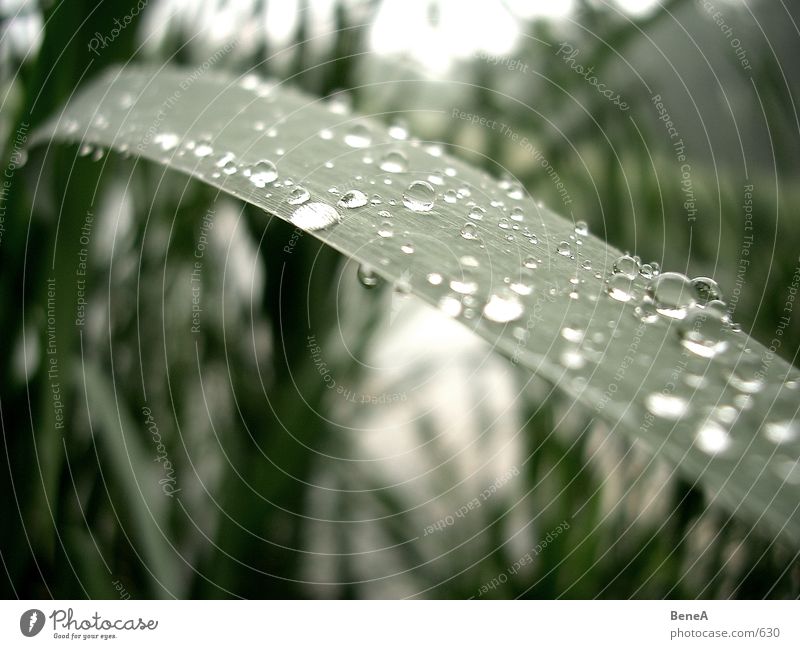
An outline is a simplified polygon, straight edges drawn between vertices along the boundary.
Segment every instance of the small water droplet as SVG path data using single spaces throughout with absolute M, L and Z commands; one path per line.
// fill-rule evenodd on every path
M 404 243 L 400 248 L 403 253 L 408 254 L 413 254 L 415 250 L 414 245 L 409 242 Z
M 409 132 L 406 123 L 400 119 L 395 119 L 389 127 L 388 130 L 389 135 L 394 139 L 399 140 L 403 140 L 407 139 Z
M 427 281 L 432 285 L 437 286 L 441 284 L 443 280 L 441 273 L 432 272 L 427 275 Z
M 179 142 L 179 137 L 173 133 L 159 133 L 153 138 L 153 142 L 159 145 L 163 151 L 171 150 L 177 146 Z
M 372 138 L 370 131 L 366 125 L 362 124 L 355 124 L 349 129 L 344 138 L 344 142 L 349 146 L 353 148 L 363 148 L 367 147 L 371 144 Z
M 464 295 L 472 295 L 477 291 L 478 287 L 477 282 L 467 279 L 461 280 L 451 280 L 449 284 L 450 288 L 457 293 Z
M 195 156 L 200 157 L 207 157 L 213 153 L 213 149 L 209 142 L 205 140 L 199 141 L 194 148 L 194 152 Z
M 700 428 L 697 432 L 695 439 L 695 444 L 704 452 L 711 455 L 715 455 L 723 452 L 729 448 L 730 444 L 730 437 L 726 429 L 714 420 L 707 420 Z
M 539 263 L 535 257 L 531 256 L 527 256 L 523 262 L 523 267 L 530 269 L 534 269 L 538 268 Z
M 793 441 L 797 439 L 800 426 L 796 421 L 788 420 L 777 422 L 769 422 L 764 427 L 764 433 L 768 440 L 776 444 L 781 444 Z
M 572 248 L 570 243 L 566 241 L 561 241 L 556 248 L 556 252 L 560 255 L 566 257 L 573 258 L 573 253 Z
M 585 333 L 582 329 L 572 326 L 566 326 L 561 329 L 561 334 L 564 339 L 570 342 L 575 343 L 579 343 L 583 340 Z
M 489 320 L 499 323 L 507 323 L 518 319 L 524 313 L 524 307 L 515 294 L 509 291 L 504 290 L 490 296 L 483 309 L 483 316 Z
M 298 185 L 291 190 L 287 199 L 287 203 L 291 205 L 299 205 L 305 203 L 310 197 L 308 190 L 303 187 Z
M 278 173 L 275 164 L 268 160 L 259 160 L 249 171 L 249 176 L 250 182 L 254 184 L 257 188 L 262 188 L 277 179 Z
M 302 205 L 294 211 L 290 218 L 291 223 L 297 227 L 307 231 L 313 231 L 320 230 L 339 223 L 341 220 L 341 215 L 332 206 L 322 203 L 313 202 Z
M 476 221 L 480 221 L 484 218 L 485 210 L 479 206 L 475 205 L 470 208 L 468 214 L 468 218 Z
M 448 189 L 443 196 L 445 202 L 452 204 L 457 202 L 458 198 L 456 191 L 452 189 Z
M 444 295 L 439 301 L 438 306 L 442 312 L 451 317 L 456 317 L 461 314 L 462 305 L 459 299 L 450 295 Z
M 583 236 L 588 235 L 589 231 L 588 225 L 586 221 L 580 220 L 575 222 L 574 229 L 575 233 Z
M 687 400 L 678 396 L 666 394 L 659 392 L 653 392 L 646 399 L 645 404 L 647 408 L 652 414 L 665 419 L 674 420 L 679 419 L 687 414 L 689 410 L 689 404 Z
M 511 210 L 510 215 L 511 219 L 517 222 L 520 222 L 524 221 L 524 213 L 522 207 L 516 206 Z
M 381 283 L 381 278 L 376 273 L 372 267 L 366 264 L 359 264 L 357 271 L 357 277 L 362 286 L 366 288 L 373 288 L 377 286 Z
M 367 204 L 368 200 L 366 194 L 359 190 L 349 190 L 344 193 L 336 205 L 350 209 L 358 208 Z
M 530 295 L 533 291 L 533 287 L 527 284 L 520 282 L 514 282 L 510 284 L 509 288 L 513 291 L 519 295 L 524 296 Z
M 461 236 L 465 239 L 470 240 L 477 240 L 478 236 L 477 227 L 472 223 L 466 223 L 462 228 L 460 232 Z
M 403 204 L 409 209 L 416 212 L 428 212 L 434 207 L 435 191 L 428 181 L 414 181 L 408 187 L 403 195 Z
M 706 304 L 711 301 L 722 301 L 722 293 L 720 288 L 716 281 L 710 278 L 704 277 L 697 277 L 691 280 L 691 286 L 696 300 L 701 304 Z
M 389 238 L 393 237 L 394 232 L 393 231 L 392 224 L 388 221 L 383 221 L 379 227 L 377 232 L 380 237 L 385 238 Z
M 381 158 L 379 165 L 381 170 L 391 173 L 401 173 L 406 171 L 408 166 L 408 162 L 405 155 L 399 151 L 390 151 Z

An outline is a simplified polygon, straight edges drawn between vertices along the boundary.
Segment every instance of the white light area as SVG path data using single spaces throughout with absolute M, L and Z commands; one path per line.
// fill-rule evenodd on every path
M 571 14 L 575 8 L 575 4 L 574 0 L 506 0 L 505 4 L 509 9 L 513 15 L 520 19 L 526 20 L 541 19 L 549 19 L 556 20 L 565 18 Z
M 282 0 L 278 2 L 268 2 L 266 10 L 266 27 L 267 41 L 275 49 L 286 46 L 291 42 L 295 35 L 300 17 L 300 9 L 298 0 Z
M 615 4 L 624 12 L 635 17 L 646 15 L 650 13 L 656 8 L 660 6 L 659 0 L 615 0 Z
M 440 74 L 446 71 L 455 60 L 473 57 L 480 52 L 496 56 L 506 54 L 513 50 L 519 31 L 516 20 L 500 0 L 440 0 L 436 4 L 423 0 L 385 0 L 381 5 L 371 31 L 370 42 L 372 50 L 379 54 L 388 55 L 406 54 L 430 73 Z M 431 21 L 432 6 L 438 17 L 433 25 Z

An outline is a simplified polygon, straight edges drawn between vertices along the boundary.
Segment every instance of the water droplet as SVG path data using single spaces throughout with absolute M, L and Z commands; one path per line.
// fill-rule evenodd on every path
M 727 326 L 718 313 L 695 306 L 688 308 L 685 318 L 680 321 L 679 330 L 682 346 L 699 356 L 706 358 L 711 358 L 724 351 L 728 348 L 727 333 Z
M 409 242 L 404 243 L 406 244 L 401 245 L 401 251 L 406 254 L 413 254 L 415 250 L 414 245 Z
M 556 248 L 556 252 L 560 255 L 566 257 L 573 258 L 573 254 L 572 247 L 570 243 L 566 241 L 561 241 Z
M 394 139 L 399 140 L 403 140 L 407 139 L 409 133 L 407 126 L 404 121 L 400 119 L 397 119 L 389 126 L 388 131 L 389 135 Z
M 613 299 L 620 302 L 627 302 L 634 298 L 635 292 L 635 288 L 634 281 L 630 278 L 622 274 L 615 274 L 610 276 L 606 283 L 606 293 Z
M 648 410 L 653 414 L 664 419 L 675 420 L 679 419 L 688 413 L 689 409 L 689 404 L 687 400 L 679 396 L 664 394 L 660 392 L 650 393 L 646 399 L 645 404 Z
M 623 255 L 616 259 L 613 265 L 613 270 L 614 274 L 618 274 L 633 280 L 639 272 L 639 264 L 634 258 L 629 255 Z
M 530 295 L 533 291 L 533 287 L 527 284 L 520 282 L 514 282 L 510 284 L 509 288 L 513 291 L 519 295 L 524 296 Z
M 409 209 L 416 212 L 428 212 L 434 207 L 435 191 L 428 181 L 414 181 L 409 186 L 403 195 L 403 204 Z
M 500 293 L 492 294 L 483 309 L 483 316 L 489 320 L 499 323 L 505 323 L 513 321 L 519 318 L 524 313 L 524 308 L 522 304 L 512 292 L 508 291 L 504 291 Z
M 575 222 L 574 229 L 575 233 L 583 236 L 588 235 L 589 231 L 588 224 L 584 220 L 580 220 Z
M 207 157 L 213 153 L 213 149 L 209 142 L 205 140 L 201 140 L 194 148 L 194 152 L 195 156 L 200 157 Z
M 448 189 L 443 196 L 445 202 L 452 204 L 457 202 L 458 198 L 456 191 L 452 189 Z
M 798 437 L 798 429 L 800 426 L 797 421 L 787 420 L 788 421 L 770 422 L 764 426 L 764 433 L 768 440 L 776 444 L 781 444 L 793 441 Z
M 538 268 L 538 261 L 532 256 L 527 256 L 523 262 L 523 267 L 530 269 L 534 269 Z
M 659 275 L 651 281 L 647 288 L 648 295 L 652 298 L 657 311 L 661 314 L 671 318 L 682 319 L 686 314 L 686 310 L 695 303 L 690 282 L 687 277 L 679 273 L 668 272 Z
M 730 437 L 726 429 L 714 420 L 707 420 L 700 428 L 697 433 L 695 439 L 696 445 L 704 452 L 711 455 L 715 455 L 723 452 L 729 448 L 730 444 Z
M 477 240 L 478 236 L 477 227 L 472 223 L 466 223 L 462 228 L 460 233 L 463 238 L 469 240 Z
M 572 326 L 566 326 L 561 329 L 561 334 L 564 339 L 570 342 L 575 343 L 579 343 L 583 340 L 585 333 L 582 329 Z
M 511 219 L 517 222 L 522 222 L 524 219 L 524 213 L 522 207 L 516 206 L 511 210 L 510 215 Z
M 453 296 L 445 295 L 439 301 L 438 306 L 442 312 L 451 317 L 456 317 L 461 313 L 462 307 L 460 300 Z
M 153 138 L 153 142 L 159 145 L 163 151 L 171 150 L 176 147 L 179 142 L 179 137 L 173 133 L 159 133 Z
M 366 264 L 359 264 L 357 271 L 357 277 L 362 286 L 366 288 L 373 288 L 377 286 L 381 283 L 381 278 L 377 275 L 372 267 Z
M 299 205 L 307 201 L 310 197 L 308 190 L 303 187 L 298 185 L 291 190 L 287 199 L 287 203 L 291 205 Z
M 485 209 L 477 205 L 473 205 L 468 212 L 468 218 L 469 218 L 475 221 L 480 221 L 484 219 L 485 213 Z
M 295 210 L 290 218 L 291 223 L 297 227 L 307 231 L 314 231 L 323 229 L 341 222 L 341 216 L 332 206 L 322 203 L 313 202 L 304 204 Z
M 477 282 L 467 279 L 462 280 L 451 280 L 449 284 L 451 289 L 457 293 L 464 295 L 472 295 L 477 291 L 478 287 Z
M 405 155 L 399 151 L 390 151 L 383 156 L 379 164 L 381 170 L 391 173 L 398 173 L 405 172 L 408 166 L 408 162 Z
M 344 142 L 349 146 L 353 148 L 365 148 L 371 144 L 372 138 L 370 131 L 365 124 L 354 124 L 345 135 Z
M 427 281 L 432 285 L 437 286 L 441 284 L 443 280 L 443 278 L 441 274 L 434 272 L 432 272 L 427 275 Z
M 349 190 L 343 194 L 337 204 L 338 205 L 350 209 L 362 207 L 367 204 L 368 200 L 367 196 L 359 190 Z
M 385 238 L 389 238 L 393 237 L 394 232 L 393 231 L 392 224 L 388 221 L 383 221 L 380 226 L 377 232 L 380 237 Z
M 575 370 L 582 369 L 586 363 L 586 359 L 579 349 L 575 348 L 571 348 L 563 351 L 560 356 L 560 361 L 563 366 L 568 369 Z
M 697 277 L 691 280 L 691 286 L 695 297 L 700 304 L 706 304 L 711 301 L 722 301 L 722 295 L 720 287 L 715 280 L 705 277 Z
M 268 160 L 260 160 L 250 169 L 249 178 L 251 183 L 253 183 L 256 187 L 261 188 L 265 187 L 269 183 L 277 179 L 278 173 L 275 164 Z
M 329 129 L 326 128 L 319 131 L 319 135 L 321 139 L 326 140 L 331 140 L 334 136 L 333 132 Z

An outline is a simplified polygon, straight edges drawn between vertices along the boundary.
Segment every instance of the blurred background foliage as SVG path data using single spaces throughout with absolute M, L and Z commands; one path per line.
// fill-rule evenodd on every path
M 293 228 L 182 176 L 120 155 L 84 155 L 63 146 L 51 152 L 44 167 L 32 160 L 9 175 L 0 240 L 2 484 L 4 595 L 23 597 L 118 597 L 120 584 L 131 597 L 796 597 L 800 591 L 798 548 L 707 505 L 706 496 L 534 378 L 523 375 L 464 329 L 389 289 L 362 291 L 351 264 L 309 237 L 293 238 Z M 110 65 L 129 61 L 258 72 L 324 98 L 343 89 L 354 110 L 396 122 L 495 173 L 512 173 L 537 197 L 616 245 L 667 268 L 716 277 L 724 289 L 738 288 L 735 318 L 760 341 L 772 339 L 795 267 L 800 133 L 797 111 L 798 3 L 716 2 L 753 69 L 744 69 L 725 34 L 701 2 L 447 2 L 242 1 L 32 2 L 1 2 L 0 81 L 4 170 L 21 155 L 19 144 L 82 83 Z M 452 118 L 453 108 L 498 120 L 539 149 L 568 189 L 569 205 L 537 161 L 509 136 Z M 203 332 L 191 338 L 191 272 L 205 214 L 214 215 L 203 264 Z M 52 277 L 58 288 L 53 308 L 65 426 L 55 427 L 49 372 L 47 289 Z M 680 163 L 650 98 L 660 93 L 686 146 L 696 213 L 689 219 Z M 86 325 L 75 327 L 75 266 L 87 213 L 92 215 Z M 425 529 L 457 510 L 508 471 L 519 472 L 486 504 L 443 530 L 425 535 Z M 147 402 L 174 467 L 179 498 L 166 498 L 158 481 L 164 476 L 142 408 Z M 631 107 L 622 112 L 581 77 L 556 51 L 563 42 Z M 565 521 L 571 525 L 529 564 L 488 592 L 481 591 Z M 751 263 L 738 278 L 743 241 L 745 186 L 754 185 Z M 322 382 L 307 341 L 313 335 L 336 382 L 357 396 L 349 400 Z M 800 321 L 792 318 L 779 353 L 793 362 L 800 343 Z M 99 35 L 104 43 L 95 53 L 87 47 Z

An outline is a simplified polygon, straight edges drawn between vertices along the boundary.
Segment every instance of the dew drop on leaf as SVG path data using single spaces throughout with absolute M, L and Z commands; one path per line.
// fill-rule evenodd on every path
M 517 297 L 511 291 L 505 292 L 490 295 L 483 309 L 483 316 L 489 320 L 499 323 L 507 323 L 518 319 L 524 313 L 524 307 Z
M 287 203 L 291 205 L 299 205 L 305 203 L 310 197 L 308 190 L 303 187 L 298 185 L 291 190 L 287 199 Z
M 277 179 L 278 173 L 275 164 L 268 160 L 260 160 L 251 167 L 249 175 L 250 182 L 254 184 L 257 188 L 262 188 Z
M 668 317 L 678 319 L 685 317 L 687 308 L 695 304 L 692 287 L 687 277 L 680 273 L 668 272 L 659 275 L 651 281 L 647 288 L 647 292 L 653 301 L 656 309 L 659 313 Z
M 350 209 L 362 207 L 367 204 L 368 200 L 366 194 L 359 190 L 349 190 L 343 194 L 337 204 L 342 207 Z
M 429 182 L 420 180 L 412 182 L 403 194 L 403 204 L 409 209 L 416 212 L 428 212 L 434 207 L 435 191 Z
M 390 151 L 383 156 L 380 161 L 379 166 L 381 170 L 391 173 L 401 173 L 406 171 L 408 167 L 408 162 L 405 155 L 399 151 Z

